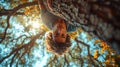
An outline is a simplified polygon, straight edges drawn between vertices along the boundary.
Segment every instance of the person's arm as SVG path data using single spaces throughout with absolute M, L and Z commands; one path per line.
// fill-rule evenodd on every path
M 38 0 L 38 2 L 40 10 L 47 10 L 44 4 L 43 0 Z

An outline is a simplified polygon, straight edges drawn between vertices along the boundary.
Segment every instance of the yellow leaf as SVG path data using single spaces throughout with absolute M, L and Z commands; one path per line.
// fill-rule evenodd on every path
M 105 50 L 103 48 L 101 51 L 102 55 L 103 54 Z
M 83 30 L 80 28 L 77 29 L 78 32 L 82 32 Z
M 97 49 L 94 54 L 94 58 L 97 59 L 99 56 L 99 51 Z
M 75 39 L 77 37 L 78 33 L 78 31 L 73 32 L 69 33 L 70 38 Z
M 29 12 L 31 11 L 27 10 L 23 13 L 26 15 L 30 13 Z
M 96 40 L 95 39 L 94 44 L 100 43 L 102 41 L 100 40 Z

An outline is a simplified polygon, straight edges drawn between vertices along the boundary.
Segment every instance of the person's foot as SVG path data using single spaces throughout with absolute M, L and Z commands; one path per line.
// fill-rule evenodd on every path
M 52 1 L 53 0 L 47 0 L 47 3 L 50 10 L 53 10 Z

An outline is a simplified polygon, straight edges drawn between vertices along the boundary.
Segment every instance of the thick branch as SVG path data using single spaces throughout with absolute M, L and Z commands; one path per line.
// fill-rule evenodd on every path
M 11 10 L 9 10 L 13 12 L 8 13 L 7 22 L 7 27 L 5 29 L 4 35 L 1 41 L 0 42 L 0 43 L 6 38 L 7 30 L 10 26 L 9 21 L 9 20 L 11 16 L 16 14 L 16 13 L 19 9 L 24 8 L 28 6 L 38 5 L 36 4 L 38 4 L 37 1 L 33 1 L 35 2 L 30 2 L 18 5 L 18 6 Z
M 14 9 L 10 10 L 1 10 L 0 12 L 0 16 L 7 15 L 8 15 L 14 11 Z M 16 12 L 15 16 L 16 15 L 26 15 L 22 12 Z

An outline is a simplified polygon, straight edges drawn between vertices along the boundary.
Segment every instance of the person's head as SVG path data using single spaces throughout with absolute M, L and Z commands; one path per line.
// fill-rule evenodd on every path
M 67 40 L 63 43 L 57 42 L 54 40 L 52 34 L 53 36 L 53 32 L 51 31 L 50 31 L 45 34 L 45 35 L 46 49 L 51 52 L 52 52 L 56 55 L 58 56 L 63 54 L 67 52 L 69 47 L 71 46 L 71 43 L 70 38 L 67 34 L 66 39 Z
M 54 26 L 52 31 L 46 33 L 45 37 L 47 50 L 50 51 L 51 51 L 57 55 L 61 55 L 66 52 L 71 45 L 70 38 L 67 33 L 66 25 L 64 21 L 65 20 L 59 19 L 54 23 Z
M 67 30 L 65 22 L 63 19 L 58 19 L 53 25 L 53 32 L 52 36 L 54 41 L 60 43 L 64 43 L 66 40 L 67 34 Z

